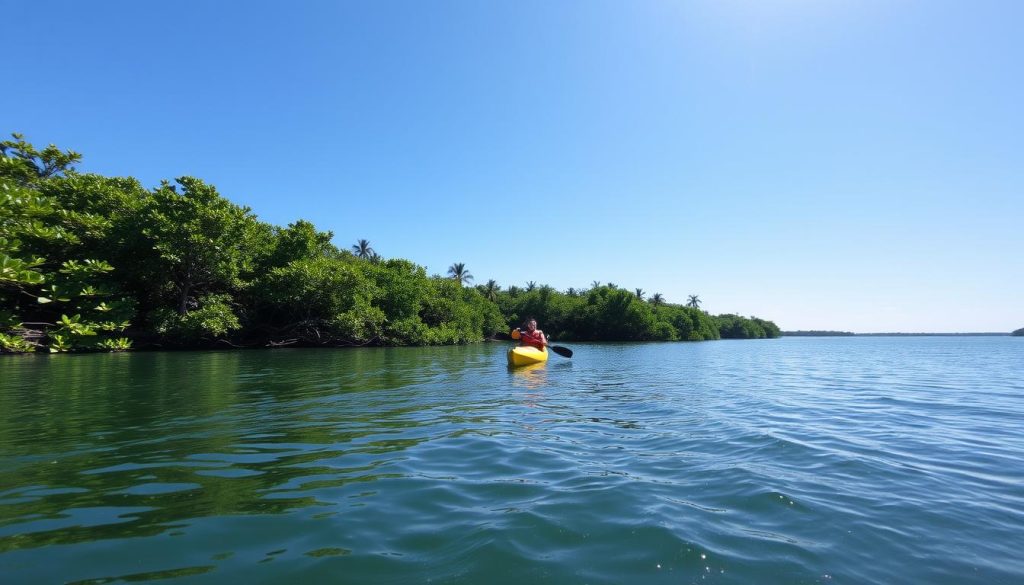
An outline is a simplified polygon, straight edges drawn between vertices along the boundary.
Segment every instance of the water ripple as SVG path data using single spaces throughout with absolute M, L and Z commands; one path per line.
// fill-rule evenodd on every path
M 595 583 L 1018 583 L 1024 581 L 1019 541 L 1024 525 L 1024 344 L 1009 338 L 850 339 L 640 345 L 580 344 L 574 358 L 523 371 L 505 369 L 501 347 L 149 354 L 0 360 L 0 571 L 17 582 L 104 583 L 147 580 L 292 582 Z

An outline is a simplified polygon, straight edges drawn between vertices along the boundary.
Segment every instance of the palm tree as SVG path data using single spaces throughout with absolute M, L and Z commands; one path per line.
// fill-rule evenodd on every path
M 501 290 L 497 283 L 494 279 L 490 279 L 483 287 L 481 291 L 483 293 L 484 297 L 493 302 L 497 301 L 497 293 Z
M 701 301 L 698 295 L 689 295 L 689 299 L 686 305 L 688 307 L 695 308 L 699 308 Z
M 596 289 L 600 287 L 601 286 L 601 282 L 596 280 L 592 282 L 591 287 L 592 289 Z
M 464 263 L 454 263 L 448 270 L 448 274 L 461 285 L 467 284 L 473 280 L 473 276 L 471 274 L 466 268 Z
M 521 289 L 515 285 L 511 285 L 508 289 L 509 296 L 514 298 L 518 296 L 521 291 Z
M 571 287 L 566 290 L 566 295 L 572 297 L 573 297 L 577 296 L 578 292 L 575 288 Z
M 616 290 L 618 287 L 619 286 L 614 283 L 611 282 L 607 283 L 606 287 L 613 290 Z
M 649 302 L 653 305 L 655 309 L 666 301 L 661 293 L 654 293 L 650 299 Z
M 534 290 L 536 288 L 536 284 L 535 281 L 528 281 L 526 288 L 525 287 L 526 292 L 530 292 Z
M 351 247 L 356 256 L 363 259 L 370 258 L 376 253 L 371 246 L 369 241 L 365 239 L 360 239 Z
M 635 288 L 635 294 L 638 299 L 642 301 L 645 293 L 644 293 L 643 289 L 639 288 Z

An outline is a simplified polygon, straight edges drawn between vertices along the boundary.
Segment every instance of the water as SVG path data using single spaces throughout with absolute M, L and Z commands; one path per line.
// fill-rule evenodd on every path
M 509 372 L 498 343 L 459 348 L 259 351 L 0 358 L 0 580 L 4 583 L 107 583 L 154 580 L 194 583 L 912 583 L 1024 583 L 1024 339 L 977 338 L 845 338 L 622 345 L 579 344 L 571 361 L 554 356 L 543 368 Z

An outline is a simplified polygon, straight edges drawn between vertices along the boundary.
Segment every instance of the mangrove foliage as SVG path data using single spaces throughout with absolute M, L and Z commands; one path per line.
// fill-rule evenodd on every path
M 262 222 L 249 208 L 235 204 L 199 178 L 184 176 L 149 189 L 129 177 L 109 177 L 75 170 L 82 156 L 51 145 L 40 150 L 17 135 L 0 143 L 0 352 L 92 350 L 117 351 L 137 347 L 239 347 L 295 345 L 401 345 L 456 344 L 479 341 L 505 331 L 529 314 L 537 318 L 552 338 L 570 340 L 696 340 L 779 337 L 779 329 L 770 321 L 733 315 L 711 316 L 699 308 L 700 298 L 692 294 L 685 306 L 668 303 L 660 293 L 650 295 L 596 282 L 589 289 L 560 291 L 534 282 L 502 289 L 494 280 L 472 287 L 473 276 L 462 262 L 451 265 L 448 277 L 427 274 L 425 268 L 405 259 L 385 259 L 363 238 L 347 249 L 335 246 L 332 233 L 318 230 L 310 221 L 300 220 L 283 227 Z

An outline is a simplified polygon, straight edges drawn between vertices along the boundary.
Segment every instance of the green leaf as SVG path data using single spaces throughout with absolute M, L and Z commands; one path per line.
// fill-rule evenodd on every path
M 23 271 L 18 274 L 19 280 L 27 284 L 41 284 L 45 282 L 45 277 L 41 274 L 37 272 L 31 271 Z

